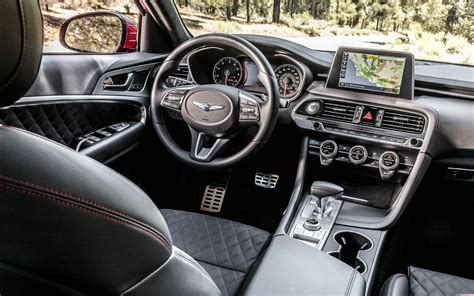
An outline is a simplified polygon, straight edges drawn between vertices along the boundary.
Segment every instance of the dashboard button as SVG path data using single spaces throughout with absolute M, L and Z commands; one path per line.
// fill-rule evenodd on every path
M 309 145 L 314 146 L 320 146 L 321 142 L 318 140 L 314 139 L 310 139 L 309 144 Z
M 350 148 L 349 146 L 341 145 L 339 145 L 339 151 L 343 152 L 347 152 L 345 153 L 349 152 Z

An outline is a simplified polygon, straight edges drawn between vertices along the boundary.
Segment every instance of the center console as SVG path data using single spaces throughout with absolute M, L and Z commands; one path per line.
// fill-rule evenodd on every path
M 368 50 L 363 52 L 359 49 L 341 48 L 336 54 L 326 85 L 315 83 L 309 87 L 305 95 L 292 109 L 291 116 L 293 121 L 303 135 L 300 160 L 295 187 L 287 209 L 276 234 L 286 236 L 337 259 L 354 270 L 366 280 L 367 286 L 365 293 L 369 294 L 386 232 L 398 219 L 405 209 L 431 161 L 428 153 L 438 120 L 436 113 L 431 109 L 413 100 L 413 56 L 403 53 Z

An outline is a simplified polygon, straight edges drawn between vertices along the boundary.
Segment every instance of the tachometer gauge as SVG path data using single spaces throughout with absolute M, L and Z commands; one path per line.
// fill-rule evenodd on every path
M 232 57 L 224 57 L 218 61 L 215 65 L 213 69 L 213 79 L 216 84 L 220 84 L 232 86 L 237 86 L 240 82 L 242 78 L 242 66 L 238 60 Z
M 301 71 L 297 66 L 290 64 L 283 64 L 275 69 L 275 73 L 277 81 L 278 81 L 280 97 L 285 98 L 291 98 L 296 94 L 299 89 L 302 82 L 302 75 Z

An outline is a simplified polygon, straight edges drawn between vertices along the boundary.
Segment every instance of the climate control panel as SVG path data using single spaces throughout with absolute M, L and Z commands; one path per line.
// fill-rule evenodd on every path
M 398 151 L 390 150 L 377 146 L 362 145 L 345 141 L 325 140 L 321 140 L 313 138 L 309 142 L 309 153 L 319 156 L 321 166 L 329 166 L 336 162 L 344 163 L 357 167 L 372 169 L 373 173 L 378 173 L 381 178 L 385 180 L 389 180 L 397 173 L 404 175 L 408 175 L 412 169 L 416 156 L 408 151 Z

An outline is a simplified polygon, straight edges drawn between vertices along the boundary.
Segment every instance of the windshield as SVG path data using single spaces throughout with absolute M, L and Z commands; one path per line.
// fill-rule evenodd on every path
M 456 0 L 450 1 L 442 0 L 177 0 L 176 5 L 187 28 L 193 36 L 212 32 L 254 34 L 281 37 L 296 42 L 315 50 L 335 51 L 339 45 L 388 49 L 412 52 L 416 59 L 470 65 L 474 65 L 474 0 Z

